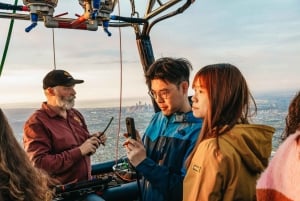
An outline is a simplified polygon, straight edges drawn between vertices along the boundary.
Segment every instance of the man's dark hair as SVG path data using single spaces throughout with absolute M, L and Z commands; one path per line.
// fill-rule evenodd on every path
M 160 79 L 170 83 L 176 84 L 176 85 L 183 81 L 187 81 L 189 84 L 189 79 L 191 69 L 192 71 L 192 66 L 190 62 L 184 58 L 176 58 L 164 57 L 157 60 L 150 66 L 145 75 L 146 81 L 146 83 L 150 88 L 151 84 L 151 80 L 156 79 Z

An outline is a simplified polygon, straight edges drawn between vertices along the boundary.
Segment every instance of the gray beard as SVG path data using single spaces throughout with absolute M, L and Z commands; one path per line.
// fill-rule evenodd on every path
M 56 100 L 58 106 L 64 109 L 64 110 L 68 110 L 74 107 L 75 103 L 75 98 L 71 98 L 68 100 L 61 98 L 60 98 Z

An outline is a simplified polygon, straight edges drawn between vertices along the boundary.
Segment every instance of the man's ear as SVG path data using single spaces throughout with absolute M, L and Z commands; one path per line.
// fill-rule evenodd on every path
M 49 87 L 46 89 L 46 93 L 51 96 L 54 96 L 55 94 L 54 88 L 50 87 Z

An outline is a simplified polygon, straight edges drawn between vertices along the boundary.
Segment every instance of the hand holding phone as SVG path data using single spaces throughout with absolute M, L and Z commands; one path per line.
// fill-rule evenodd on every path
M 126 120 L 126 125 L 128 136 L 128 137 L 132 137 L 131 138 L 136 140 L 136 133 L 134 119 L 131 117 L 126 117 L 125 122 Z
M 129 137 L 135 140 L 137 139 L 136 136 L 136 132 L 134 120 L 132 117 L 126 117 L 125 122 L 126 120 L 126 125 L 128 137 Z M 131 168 L 135 169 L 135 168 L 130 161 L 129 164 Z

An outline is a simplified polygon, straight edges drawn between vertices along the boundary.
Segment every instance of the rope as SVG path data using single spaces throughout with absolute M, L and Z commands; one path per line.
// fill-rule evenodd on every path
M 11 35 L 14 23 L 14 19 L 12 19 L 11 18 L 10 23 L 9 29 L 6 42 L 4 50 L 1 61 L 0 68 L 0 75 L 1 77 L 2 72 L 6 57 L 8 48 L 9 46 Z M 15 0 L 14 6 L 17 6 L 18 2 L 18 0 Z M 13 15 L 16 11 L 16 10 L 15 8 L 13 11 Z
M 116 146 L 115 146 L 116 148 L 115 153 L 116 151 L 116 156 L 115 161 L 117 165 L 119 150 L 119 143 L 120 137 L 119 132 L 120 134 L 120 129 L 122 113 L 122 103 L 123 95 L 122 97 L 123 79 L 123 66 L 122 49 L 122 36 L 121 29 L 122 28 L 118 27 L 119 39 L 119 52 L 120 70 L 120 85 L 119 102 L 119 116 L 118 121 L 119 119 L 118 126 L 118 131 L 116 135 L 117 135 Z M 118 15 L 120 15 L 120 3 L 118 0 Z
M 136 171 L 136 179 L 138 190 L 138 196 L 140 201 L 144 201 L 143 200 L 141 189 L 140 178 L 139 173 L 140 172 Z M 131 4 L 132 10 L 131 16 L 137 15 L 138 18 L 140 13 L 136 12 L 135 5 L 135 0 L 130 0 Z M 120 54 L 121 68 L 121 72 L 122 70 L 122 51 L 121 40 L 122 42 L 121 38 L 121 34 L 119 34 L 120 36 Z M 118 7 L 118 14 L 120 17 L 120 4 Z M 121 113 L 121 99 L 122 99 L 121 97 L 120 102 L 120 115 Z M 121 88 L 122 89 L 122 73 L 121 74 Z M 119 33 L 121 33 L 121 30 L 119 26 Z M 122 98 L 122 94 L 120 94 L 120 98 L 121 96 Z M 122 90 L 121 90 L 120 93 L 122 92 Z

